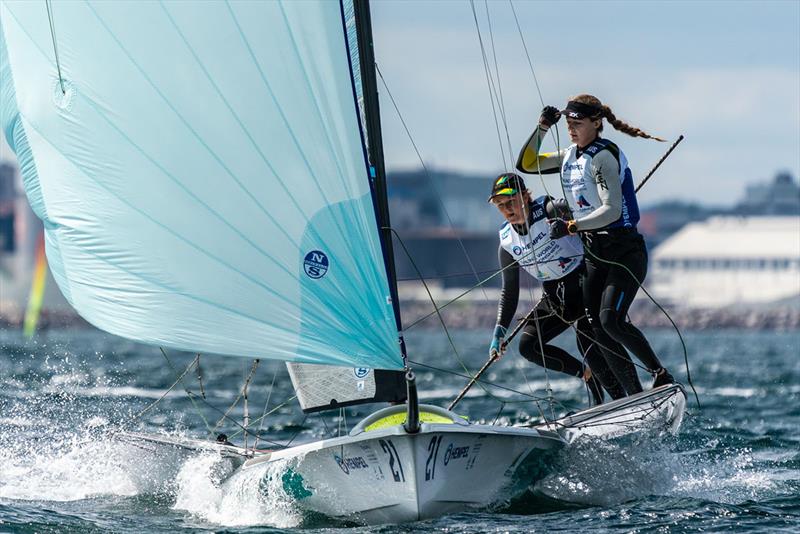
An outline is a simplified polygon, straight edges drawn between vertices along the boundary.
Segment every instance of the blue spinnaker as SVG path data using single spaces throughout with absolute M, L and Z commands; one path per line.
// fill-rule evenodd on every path
M 84 318 L 106 331 L 143 342 L 185 350 L 302 362 L 395 369 L 403 366 L 371 194 L 340 4 L 323 0 L 296 2 L 53 2 L 51 26 L 44 2 L 3 2 L 0 6 L 0 107 L 3 132 L 18 156 L 29 201 L 45 225 L 48 262 L 61 291 Z

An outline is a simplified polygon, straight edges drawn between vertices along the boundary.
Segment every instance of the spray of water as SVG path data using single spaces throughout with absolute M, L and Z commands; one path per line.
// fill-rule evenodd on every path
M 587 505 L 610 506 L 653 495 L 695 499 L 734 504 L 749 500 L 756 500 L 775 490 L 775 481 L 762 470 L 755 469 L 752 450 L 745 448 L 720 447 L 713 439 L 692 446 L 686 439 L 638 436 L 613 440 L 581 439 L 563 453 L 554 472 L 537 484 L 535 489 L 542 494 L 560 501 Z
M 212 523 L 228 526 L 243 526 L 268 525 L 283 528 L 297 527 L 302 521 L 302 515 L 284 489 L 282 478 L 290 466 L 287 462 L 269 462 L 253 469 L 233 471 L 232 466 L 224 459 L 214 454 L 202 454 L 187 461 L 178 473 L 175 509 L 186 511 Z

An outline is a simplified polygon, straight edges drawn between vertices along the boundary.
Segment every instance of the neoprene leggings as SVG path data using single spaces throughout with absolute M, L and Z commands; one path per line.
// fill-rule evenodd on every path
M 544 294 L 522 331 L 519 347 L 521 355 L 530 361 L 551 370 L 579 377 L 583 377 L 584 367 L 583 363 L 561 348 L 548 343 L 569 328 L 571 324 L 577 320 L 577 331 L 576 339 L 578 347 L 592 371 L 593 380 L 588 383 L 590 391 L 597 402 L 603 399 L 599 388 L 600 384 L 613 399 L 625 397 L 625 391 L 609 368 L 603 355 L 596 344 L 591 342 L 591 327 L 585 314 L 580 283 L 582 269 L 578 269 L 558 281 L 547 281 L 543 283 Z
M 586 269 L 583 282 L 583 295 L 587 313 L 596 339 L 611 370 L 629 395 L 642 391 L 635 367 L 625 350 L 619 350 L 619 344 L 636 356 L 651 372 L 661 368 L 661 364 L 644 335 L 626 319 L 628 310 L 647 272 L 647 254 L 643 238 L 634 230 L 611 230 L 609 234 L 587 233 L 584 239 Z

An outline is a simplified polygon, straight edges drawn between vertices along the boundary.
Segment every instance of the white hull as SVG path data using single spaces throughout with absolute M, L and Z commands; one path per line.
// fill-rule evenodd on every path
M 217 452 L 229 461 L 233 471 L 258 482 L 261 493 L 279 491 L 301 510 L 368 524 L 408 522 L 435 517 L 468 509 L 492 507 L 518 495 L 547 474 L 553 453 L 582 437 L 610 438 L 639 433 L 677 432 L 685 411 L 686 397 L 682 387 L 676 384 L 662 387 L 585 410 L 549 423 L 529 428 L 471 424 L 443 408 L 421 405 L 421 412 L 439 416 L 434 422 L 421 422 L 419 432 L 409 435 L 402 426 L 406 406 L 395 406 L 376 412 L 357 425 L 347 436 L 308 443 L 277 451 L 246 451 L 242 448 L 182 438 L 124 433 L 118 436 L 129 442 L 174 447 L 192 455 L 202 451 Z
M 550 423 L 536 425 L 535 428 L 557 432 L 569 443 L 583 437 L 590 437 L 607 439 L 644 432 L 655 434 L 666 432 L 674 434 L 678 431 L 684 415 L 686 403 L 686 396 L 681 384 L 671 384 L 596 406 L 559 419 Z
M 268 467 L 276 462 L 288 463 L 291 474 L 284 478 L 283 490 L 290 494 L 300 508 L 333 517 L 343 517 L 363 523 L 396 523 L 436 517 L 470 508 L 491 506 L 517 494 L 546 474 L 551 454 L 563 446 L 565 442 L 556 434 L 543 430 L 454 423 L 422 423 L 419 433 L 407 434 L 401 425 L 363 432 L 354 431 L 350 436 L 306 444 L 248 460 L 241 470 L 264 469 L 265 473 L 274 472 Z

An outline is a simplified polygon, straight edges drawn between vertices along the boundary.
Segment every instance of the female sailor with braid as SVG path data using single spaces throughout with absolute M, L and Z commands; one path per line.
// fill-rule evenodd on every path
M 578 377 L 588 376 L 587 385 L 596 405 L 603 401 L 602 385 L 614 399 L 625 397 L 625 391 L 617 381 L 595 344 L 591 343 L 591 329 L 585 314 L 579 279 L 583 270 L 583 246 L 578 236 L 567 236 L 550 240 L 548 220 L 569 213 L 564 200 L 555 201 L 546 195 L 532 200 L 520 175 L 509 173 L 495 178 L 489 200 L 496 206 L 507 221 L 499 230 L 500 244 L 498 252 L 503 284 L 498 309 L 498 316 L 489 355 L 496 358 L 501 355 L 505 346 L 503 340 L 518 305 L 520 267 L 542 282 L 544 296 L 527 317 L 519 346 L 520 353 L 528 360 L 548 369 Z M 564 350 L 548 343 L 577 321 L 577 346 L 586 359 L 592 374 L 585 373 L 584 364 Z
M 600 137 L 604 117 L 615 129 L 632 136 L 660 140 L 617 119 L 611 109 L 594 96 L 583 94 L 572 98 L 563 112 L 549 106 L 544 108 L 538 126 L 520 154 L 516 167 L 524 172 L 561 172 L 562 183 L 572 214 L 571 219 L 555 218 L 550 223 L 550 238 L 579 234 L 584 242 L 586 270 L 583 281 L 583 296 L 593 331 L 611 369 L 629 395 L 642 390 L 635 368 L 624 350 L 619 351 L 619 343 L 635 355 L 655 377 L 653 387 L 673 383 L 673 377 L 662 365 L 643 334 L 626 319 L 628 310 L 647 272 L 647 254 L 643 238 L 636 230 L 639 214 L 632 175 L 625 156 L 615 143 Z M 562 113 L 566 115 L 569 135 L 573 145 L 559 153 L 539 154 L 540 145 L 546 131 L 559 120 Z

